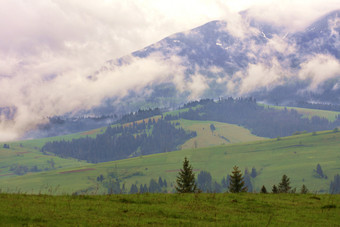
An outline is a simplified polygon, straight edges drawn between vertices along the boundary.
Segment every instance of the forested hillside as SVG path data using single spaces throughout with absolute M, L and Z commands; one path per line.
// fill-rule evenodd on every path
M 162 119 L 158 119 L 157 121 L 151 119 L 147 122 L 143 121 L 139 124 L 135 123 L 128 125 L 108 127 L 104 134 L 99 134 L 94 138 L 89 137 L 74 139 L 71 141 L 55 141 L 46 143 L 41 150 L 43 152 L 51 152 L 58 156 L 65 158 L 70 157 L 88 161 L 93 163 L 110 161 L 127 158 L 131 156 L 143 155 L 166 152 L 176 150 L 178 146 L 182 144 L 187 140 L 196 136 L 196 132 L 187 132 L 180 127 L 179 124 L 175 125 Z
M 306 118 L 295 110 L 288 110 L 286 109 L 280 110 L 263 106 L 257 104 L 256 100 L 252 98 L 239 98 L 237 99 L 230 98 L 226 99 L 220 99 L 217 101 L 207 99 L 190 103 L 185 106 L 186 107 L 201 106 L 198 108 L 190 108 L 189 111 L 180 113 L 175 116 L 171 116 L 172 119 L 181 118 L 192 120 L 208 121 L 216 121 L 240 125 L 250 130 L 254 135 L 273 138 L 292 135 L 294 133 L 304 131 L 310 132 L 333 129 L 340 125 L 339 115 L 334 122 L 331 122 L 327 119 L 314 116 L 310 119 Z

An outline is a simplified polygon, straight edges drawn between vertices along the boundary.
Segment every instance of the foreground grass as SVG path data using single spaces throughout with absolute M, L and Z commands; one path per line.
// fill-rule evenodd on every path
M 0 194 L 0 225 L 24 225 L 53 226 L 94 226 L 99 225 L 103 226 L 167 225 L 208 226 L 218 225 L 245 226 L 300 226 L 304 224 L 316 226 L 337 226 L 340 222 L 340 195 L 262 194 L 150 194 L 138 195 L 67 196 L 29 195 L 21 194 Z

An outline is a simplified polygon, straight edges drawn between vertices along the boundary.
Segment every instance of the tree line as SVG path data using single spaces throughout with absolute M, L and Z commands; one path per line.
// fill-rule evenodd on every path
M 198 173 L 197 179 L 193 171 L 193 167 L 190 165 L 189 160 L 185 157 L 182 168 L 178 173 L 176 183 L 171 182 L 169 183 L 159 175 L 158 180 L 151 178 L 148 184 L 136 183 L 132 184 L 129 188 L 125 186 L 124 179 L 133 176 L 144 174 L 141 172 L 136 172 L 124 178 L 119 178 L 117 173 L 115 171 L 109 172 L 105 178 L 102 174 L 97 177 L 97 181 L 107 188 L 107 193 L 111 194 L 162 193 L 202 193 L 218 193 L 227 192 L 231 193 L 250 192 L 255 192 L 251 182 L 251 181 L 258 176 L 257 170 L 254 166 L 250 172 L 246 167 L 243 175 L 238 166 L 234 166 L 232 172 L 222 179 L 220 183 L 214 181 L 210 173 L 203 170 Z M 280 193 L 297 193 L 297 189 L 290 186 L 290 178 L 284 174 L 278 184 L 274 184 L 271 188 L 267 189 L 264 185 L 260 189 L 259 193 L 271 193 L 275 194 Z M 334 178 L 330 185 L 329 194 L 340 194 L 340 176 L 338 173 Z M 307 187 L 303 184 L 298 192 L 302 194 L 310 193 Z M 318 163 L 317 168 L 318 174 L 322 174 L 322 169 Z M 169 186 L 171 189 L 169 192 Z
M 276 138 L 277 137 L 289 136 L 298 131 L 307 131 L 311 132 L 325 130 L 333 129 L 340 125 L 340 119 L 339 114 L 334 122 L 331 122 L 327 119 L 314 116 L 311 119 L 305 118 L 294 109 L 289 110 L 285 108 L 281 110 L 258 105 L 256 99 L 250 98 L 232 98 L 222 99 L 222 98 L 216 101 L 209 99 L 189 103 L 184 107 L 189 107 L 188 112 L 182 112 L 175 116 L 168 116 L 168 118 L 172 120 L 182 118 L 190 120 L 215 121 L 239 125 L 249 129 L 253 134 L 264 137 Z M 194 106 L 200 106 L 194 109 Z
M 65 140 L 48 142 L 42 147 L 41 152 L 45 153 L 49 152 L 63 158 L 67 158 L 70 157 L 94 163 L 110 161 L 136 156 L 166 152 L 176 150 L 178 146 L 182 144 L 189 139 L 196 136 L 196 132 L 187 132 L 177 124 L 177 125 L 171 123 L 161 118 L 160 120 L 151 119 L 147 122 L 144 121 L 139 124 L 133 123 L 126 125 L 107 127 L 106 131 L 102 134 L 99 134 L 94 138 L 88 136 L 84 138 L 74 139 L 70 141 Z

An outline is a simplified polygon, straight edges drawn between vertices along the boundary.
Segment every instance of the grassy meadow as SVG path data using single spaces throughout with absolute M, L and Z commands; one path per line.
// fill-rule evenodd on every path
M 262 194 L 244 193 L 236 194 L 222 193 L 218 194 L 200 193 L 198 194 L 151 194 L 86 196 L 58 196 L 14 194 L 0 194 L 0 224 L 7 226 L 144 226 L 148 225 L 157 226 L 285 226 L 338 226 L 340 222 L 340 195 L 286 194 Z
M 254 141 L 263 140 L 264 138 L 253 135 L 249 130 L 242 127 L 236 125 L 218 122 L 210 121 L 195 121 L 182 119 L 173 122 L 179 122 L 181 126 L 186 130 L 195 131 L 197 132 L 197 136 L 189 140 L 181 146 L 181 149 L 200 148 L 233 143 L 237 143 Z M 212 123 L 217 130 L 211 131 L 210 126 Z
M 311 192 L 328 193 L 330 183 L 334 175 L 340 173 L 340 132 L 327 131 L 314 134 L 310 133 L 278 139 L 272 139 L 236 144 L 224 145 L 206 148 L 188 149 L 121 160 L 96 164 L 89 164 L 79 167 L 57 169 L 39 173 L 30 173 L 23 176 L 10 177 L 0 177 L 0 187 L 3 192 L 13 192 L 62 194 L 82 191 L 86 194 L 103 194 L 109 191 L 95 179 L 101 174 L 105 176 L 112 172 L 118 177 L 129 191 L 131 184 L 148 184 L 151 178 L 156 179 L 160 176 L 168 182 L 168 191 L 172 193 L 177 174 L 182 165 L 184 157 L 188 158 L 196 174 L 202 170 L 208 171 L 212 174 L 213 180 L 219 181 L 230 173 L 234 165 L 238 165 L 243 172 L 246 167 L 250 170 L 254 166 L 258 173 L 257 177 L 252 179 L 253 188 L 258 192 L 264 184 L 269 191 L 273 184 L 277 184 L 285 173 L 291 180 L 291 185 L 299 190 L 304 183 Z M 318 177 L 314 171 L 319 162 L 327 179 Z

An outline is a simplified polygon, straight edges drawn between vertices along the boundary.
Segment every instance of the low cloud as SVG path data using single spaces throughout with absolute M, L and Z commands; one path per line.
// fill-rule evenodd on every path
M 17 106 L 17 111 L 13 121 L 0 121 L 0 132 L 7 132 L 0 135 L 0 140 L 6 140 L 15 139 L 24 132 L 38 124 L 47 120 L 46 117 L 68 113 L 75 113 L 80 110 L 85 110 L 101 104 L 101 102 L 104 98 L 113 97 L 121 98 L 128 94 L 130 90 L 139 93 L 143 93 L 143 87 L 169 81 L 176 81 L 183 84 L 184 76 L 184 68 L 179 65 L 180 60 L 176 57 L 166 60 L 160 54 L 155 54 L 147 58 L 136 58 L 131 56 L 129 64 L 122 65 L 113 69 L 100 71 L 96 73 L 94 77 L 89 77 L 89 70 L 80 68 L 71 70 L 49 79 L 40 78 L 36 75 L 29 75 L 23 79 L 21 74 L 16 76 L 0 78 L 0 84 L 5 86 L 0 91 L 0 97 L 7 97 L 2 102 L 2 106 Z M 36 76 L 35 80 L 30 79 Z M 11 97 L 11 93 L 16 94 Z
M 285 80 L 287 75 L 287 71 L 283 69 L 278 61 L 275 58 L 269 65 L 261 63 L 257 64 L 249 64 L 249 65 L 245 73 L 239 74 L 239 79 L 240 83 L 239 88 L 239 95 L 245 95 L 255 91 L 264 89 L 266 90 L 270 90 L 277 86 L 282 84 Z
M 189 100 L 194 100 L 199 99 L 205 90 L 209 88 L 206 77 L 200 74 L 196 73 L 195 75 L 191 75 L 190 81 L 187 84 L 187 88 L 190 93 Z
M 141 93 L 144 86 L 170 81 L 174 82 L 179 92 L 189 91 L 191 99 L 196 99 L 208 89 L 209 83 L 197 69 L 189 80 L 184 76 L 186 60 L 175 55 L 171 57 L 156 53 L 145 59 L 135 58 L 129 54 L 174 33 L 187 30 L 213 20 L 222 19 L 227 21 L 226 29 L 236 37 L 243 39 L 250 34 L 257 34 L 261 31 L 249 29 L 249 23 L 242 21 L 238 11 L 250 8 L 249 15 L 264 20 L 268 20 L 286 27 L 291 31 L 300 29 L 327 11 L 336 8 L 336 0 L 318 1 L 312 0 L 309 5 L 290 1 L 280 1 L 280 7 L 275 7 L 274 1 L 252 1 L 240 0 L 236 1 L 208 0 L 139 1 L 131 0 L 122 1 L 116 0 L 83 1 L 77 0 L 12 0 L 10 1 L 0 1 L 0 85 L 0 107 L 17 107 L 14 119 L 10 122 L 2 116 L 0 120 L 0 140 L 16 139 L 26 131 L 33 128 L 38 124 L 46 122 L 48 116 L 72 113 L 100 105 L 103 99 L 110 97 L 123 97 L 131 90 Z M 237 72 L 232 80 L 229 74 L 219 79 L 219 83 L 225 83 L 229 91 L 236 92 L 239 87 L 244 94 L 253 90 L 257 86 L 269 88 L 282 82 L 282 76 L 275 61 L 269 64 L 261 61 L 259 65 L 249 65 L 247 72 Z M 320 60 L 311 59 L 310 64 L 306 63 L 298 77 L 309 78 L 316 83 L 324 81 L 312 75 L 313 63 L 325 64 L 329 67 L 337 67 L 334 59 Z M 291 51 L 294 46 L 289 46 L 279 37 L 275 37 L 268 42 L 268 49 L 257 49 L 254 53 L 265 55 L 274 50 L 280 52 Z M 111 68 L 107 64 L 108 70 L 104 70 L 103 65 L 108 60 L 117 58 L 128 55 L 129 64 Z M 223 70 L 212 67 L 211 72 L 221 75 Z M 333 71 L 324 76 L 331 78 L 335 75 Z M 292 24 L 286 23 L 293 20 Z
M 304 90 L 316 92 L 320 92 L 320 86 L 324 84 L 327 80 L 334 79 L 340 80 L 340 61 L 333 57 L 334 56 L 320 54 L 312 57 L 307 61 L 301 64 L 301 70 L 299 71 L 298 78 L 302 80 L 306 80 L 310 81 L 309 86 Z

